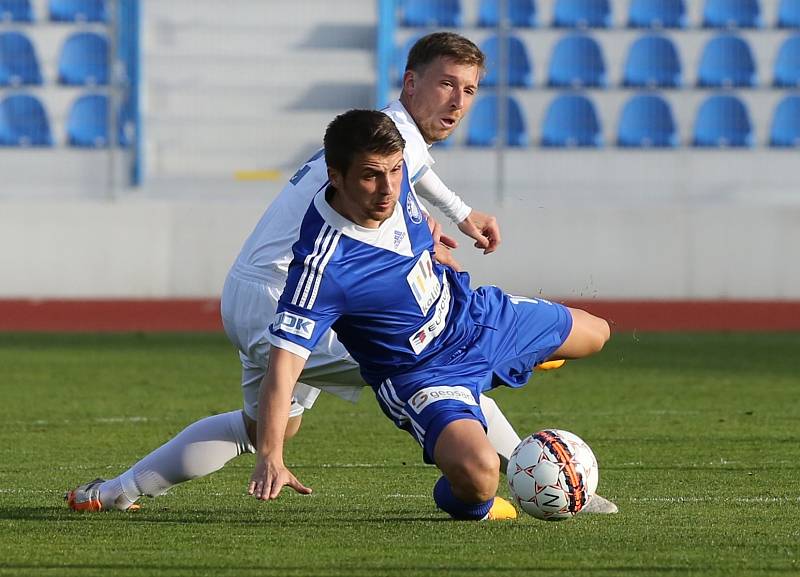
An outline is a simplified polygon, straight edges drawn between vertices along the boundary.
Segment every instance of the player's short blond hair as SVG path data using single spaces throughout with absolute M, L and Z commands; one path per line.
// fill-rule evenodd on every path
M 435 32 L 420 38 L 412 47 L 409 53 L 405 70 L 410 70 L 422 73 L 427 66 L 438 58 L 443 57 L 450 58 L 459 64 L 477 66 L 482 75 L 485 69 L 485 55 L 472 41 L 461 35 L 450 32 Z

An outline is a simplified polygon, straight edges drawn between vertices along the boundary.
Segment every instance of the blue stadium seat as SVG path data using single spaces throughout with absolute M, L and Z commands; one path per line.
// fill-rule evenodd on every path
M 778 10 L 777 27 L 782 28 L 800 28 L 800 0 L 782 0 L 779 6 Z
M 591 100 L 581 94 L 562 94 L 553 99 L 547 109 L 542 126 L 542 134 L 541 145 L 547 147 L 599 147 L 603 145 L 602 131 L 596 109 Z
M 0 21 L 13 22 L 25 22 L 29 23 L 34 21 L 33 11 L 29 0 L 0 0 Z
M 707 28 L 756 28 L 762 25 L 760 0 L 706 0 L 703 13 L 703 26 Z
M 537 26 L 537 13 L 535 0 L 506 0 L 508 8 L 508 20 L 511 26 L 529 28 Z M 499 25 L 500 21 L 500 4 L 501 0 L 481 0 L 478 13 L 478 26 L 483 27 L 495 27 Z
M 47 115 L 39 99 L 29 94 L 13 94 L 0 101 L 0 146 L 52 146 L 53 142 Z
M 773 118 L 770 134 L 770 145 L 776 147 L 800 147 L 800 95 L 794 94 L 783 98 L 776 107 Z
M 43 84 L 37 57 L 32 42 L 25 34 L 18 32 L 5 32 L 0 35 L 0 86 L 37 85 Z
M 676 48 L 672 41 L 663 36 L 649 35 L 637 39 L 631 46 L 628 52 L 623 77 L 623 85 L 627 87 L 680 87 L 682 83 L 682 68 L 679 56 Z
M 554 7 L 553 20 L 553 26 L 560 28 L 607 28 L 611 26 L 611 8 L 609 0 L 557 0 Z
M 70 146 L 93 148 L 109 146 L 109 133 L 108 112 L 109 100 L 107 96 L 102 94 L 88 94 L 79 97 L 73 103 L 68 116 L 66 129 L 67 135 L 67 142 Z
M 631 97 L 625 104 L 621 113 L 618 128 L 617 144 L 621 147 L 676 147 L 678 143 L 677 129 L 671 107 L 662 97 L 652 94 L 641 94 Z
M 411 27 L 427 27 L 431 26 L 448 27 L 461 27 L 463 18 L 460 0 L 402 0 L 400 3 L 402 12 L 401 25 Z
M 788 38 L 781 46 L 775 61 L 773 82 L 775 87 L 800 87 L 800 34 Z
M 684 0 L 631 0 L 628 16 L 628 26 L 632 28 L 686 28 L 687 23 L 686 8 Z
M 701 57 L 698 74 L 698 87 L 755 87 L 758 83 L 755 62 L 749 44 L 742 38 L 731 35 L 721 35 L 711 39 L 706 43 Z
M 602 50 L 596 40 L 588 36 L 582 35 L 572 35 L 561 38 L 554 47 L 551 54 L 548 73 L 548 85 L 552 87 L 605 87 L 607 83 L 606 68 Z
M 468 128 L 467 137 L 467 144 L 471 146 L 496 146 L 499 137 L 498 132 L 499 99 L 496 95 L 490 94 L 480 99 L 474 106 Z M 506 96 L 506 146 L 521 147 L 527 146 L 529 141 L 523 112 L 517 100 L 510 96 Z
M 736 96 L 724 94 L 717 94 L 709 97 L 702 103 L 697 112 L 694 128 L 693 145 L 699 147 L 749 147 L 753 145 L 753 128 L 746 105 Z
M 533 68 L 524 42 L 515 35 L 508 35 L 506 46 L 507 62 L 506 81 L 509 86 L 529 87 L 533 86 L 532 72 Z M 494 35 L 485 40 L 481 45 L 481 49 L 486 56 L 487 73 L 481 84 L 485 86 L 496 86 L 499 81 L 499 63 L 500 42 L 498 36 Z
M 49 12 L 51 21 L 64 22 L 108 22 L 109 19 L 105 0 L 49 0 Z
M 99 34 L 89 32 L 75 33 L 65 41 L 62 47 L 58 65 L 58 79 L 61 84 L 70 85 L 107 85 L 109 78 L 109 47 L 107 39 Z

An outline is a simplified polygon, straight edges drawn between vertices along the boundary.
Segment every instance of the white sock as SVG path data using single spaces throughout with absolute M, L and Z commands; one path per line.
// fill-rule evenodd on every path
M 487 396 L 482 394 L 480 397 L 480 406 L 485 418 L 487 422 L 487 435 L 488 439 L 497 452 L 501 462 L 501 472 L 505 474 L 507 465 L 510 458 L 511 454 L 521 441 L 521 440 L 511 425 L 494 400 Z
M 171 487 L 182 482 L 210 474 L 220 469 L 230 460 L 246 452 L 254 453 L 255 449 L 249 441 L 241 410 L 205 418 L 190 425 L 175 437 L 142 459 L 118 477 L 105 482 L 100 487 L 100 499 L 104 508 L 126 509 L 142 495 L 155 496 L 163 494 Z

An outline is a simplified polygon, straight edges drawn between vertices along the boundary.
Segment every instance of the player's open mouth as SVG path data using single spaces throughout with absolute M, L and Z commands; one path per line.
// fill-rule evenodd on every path
M 457 121 L 456 119 L 447 117 L 443 117 L 441 120 L 442 123 L 445 128 L 452 128 L 456 125 Z

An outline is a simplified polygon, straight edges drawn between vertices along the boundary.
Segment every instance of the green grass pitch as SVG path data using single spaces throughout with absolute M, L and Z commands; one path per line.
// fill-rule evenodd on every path
M 223 335 L 5 335 L 0 343 L 0 576 L 352 576 L 687 575 L 799 575 L 800 563 L 800 334 L 617 334 L 600 355 L 536 377 L 524 390 L 499 390 L 494 396 L 522 436 L 546 426 L 573 430 L 591 444 L 600 462 L 600 493 L 616 501 L 622 511 L 617 516 L 581 516 L 563 523 L 547 523 L 524 516 L 514 522 L 482 523 L 452 522 L 435 509 L 429 494 L 438 472 L 422 464 L 418 446 L 382 416 L 369 390 L 356 405 L 324 396 L 306 416 L 302 431 L 287 447 L 287 464 L 316 492 L 307 498 L 285 491 L 276 503 L 260 503 L 244 494 L 254 457 L 243 456 L 215 475 L 177 487 L 164 497 L 143 500 L 139 513 L 75 514 L 61 501 L 64 490 L 98 476 L 112 477 L 196 419 L 240 407 L 238 359 Z M 508 493 L 503 477 L 499 493 Z

